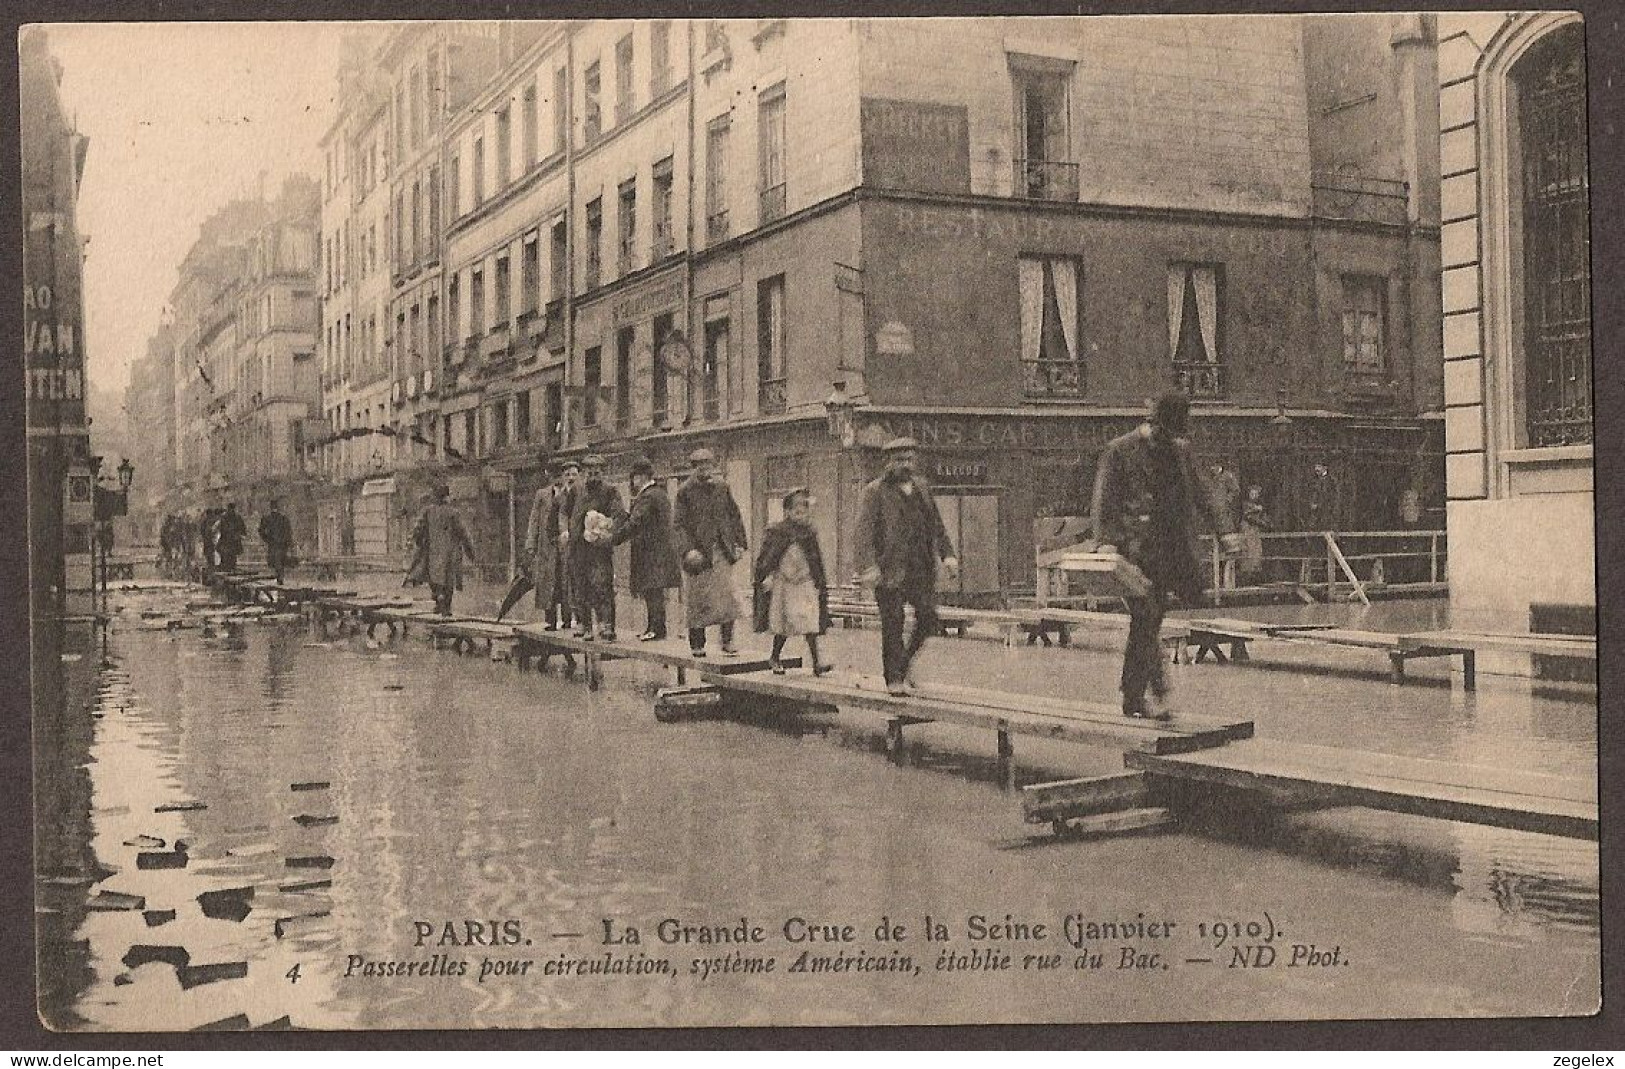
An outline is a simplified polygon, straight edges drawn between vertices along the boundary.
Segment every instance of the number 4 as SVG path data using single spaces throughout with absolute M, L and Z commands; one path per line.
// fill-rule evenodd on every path
M 296 964 L 284 975 L 291 984 L 296 984 L 299 980 L 301 976 L 301 964 Z

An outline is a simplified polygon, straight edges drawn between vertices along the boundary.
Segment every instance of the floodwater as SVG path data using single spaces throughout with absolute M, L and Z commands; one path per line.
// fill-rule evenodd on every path
M 938 725 L 910 726 L 901 758 L 886 755 L 882 722 L 859 714 L 657 723 L 650 707 L 662 670 L 616 661 L 603 688 L 401 641 L 321 633 L 296 618 L 203 626 L 179 604 L 196 593 L 126 594 L 91 695 L 86 813 L 62 815 L 61 828 L 86 827 L 99 881 L 73 894 L 139 907 L 86 910 L 54 893 L 41 965 L 46 1019 L 88 1029 L 497 1027 L 1210 1020 L 1587 1014 L 1601 999 L 1596 844 L 1354 810 L 1295 813 L 1231 809 L 1174 832 L 1057 842 L 1025 825 L 990 736 Z M 1178 696 L 1207 715 L 1254 718 L 1260 735 L 1571 774 L 1595 771 L 1596 694 L 1489 678 L 1465 695 L 1443 667 L 1420 665 L 1414 685 L 1389 687 L 1381 655 L 1302 668 L 1292 647 L 1271 665 L 1177 667 Z M 945 638 L 927 647 L 924 678 L 1107 700 L 1117 668 L 1109 637 L 1098 649 L 1040 650 Z M 1119 753 L 1017 739 L 1015 779 L 1026 782 L 1120 770 Z M 878 635 L 859 631 L 830 636 L 837 662 L 874 673 Z

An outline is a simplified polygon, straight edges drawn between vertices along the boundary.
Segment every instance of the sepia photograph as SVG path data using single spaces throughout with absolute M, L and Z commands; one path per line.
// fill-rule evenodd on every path
M 1586 20 L 1570 10 L 839 18 L 33 23 L 18 33 L 33 793 L 37 1017 L 61 1034 L 1584 1018 L 1603 1007 Z

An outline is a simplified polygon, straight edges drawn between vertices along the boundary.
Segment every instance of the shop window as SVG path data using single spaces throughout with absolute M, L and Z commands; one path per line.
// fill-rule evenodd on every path
M 720 386 L 722 370 L 727 365 L 730 340 L 730 324 L 727 318 L 706 321 L 704 348 L 700 379 L 700 401 L 703 420 L 714 421 L 721 417 Z
M 1029 397 L 1077 397 L 1086 391 L 1081 345 L 1083 323 L 1080 262 L 1071 258 L 1022 257 L 1018 261 L 1018 282 L 1020 298 L 1021 353 L 1024 393 Z
M 656 316 L 653 322 L 653 348 L 651 374 L 652 413 L 650 418 L 654 427 L 667 426 L 670 416 L 669 409 L 669 385 L 665 346 L 674 328 L 674 316 L 670 313 L 663 313 Z
M 1209 264 L 1177 263 L 1170 266 L 1168 277 L 1169 337 L 1175 384 L 1193 397 L 1223 396 L 1226 389 L 1222 356 L 1222 322 L 1223 274 L 1221 265 Z

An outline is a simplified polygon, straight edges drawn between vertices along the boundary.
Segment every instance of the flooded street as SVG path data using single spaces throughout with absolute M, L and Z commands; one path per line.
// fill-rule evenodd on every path
M 46 942 L 44 973 L 75 977 L 48 991 L 47 1016 L 95 1029 L 184 1029 L 207 1025 L 369 1028 L 1173 1020 L 1586 1014 L 1600 1001 L 1596 844 L 1358 810 L 1224 812 L 1170 834 L 1054 843 L 1022 823 L 1017 795 L 1001 786 L 992 735 L 938 725 L 910 726 L 900 761 L 887 758 L 882 720 L 857 714 L 657 724 L 650 709 L 662 669 L 616 661 L 603 688 L 432 649 L 418 636 L 388 640 L 320 632 L 296 617 L 207 626 L 178 607 L 196 591 L 124 594 L 90 708 L 88 846 L 108 876 L 83 892 L 104 908 L 63 907 L 61 939 Z M 1296 646 L 1247 668 L 1183 665 L 1174 674 L 1179 697 L 1204 715 L 1255 718 L 1260 736 L 1570 774 L 1595 768 L 1595 691 L 1546 692 L 1499 677 L 1467 695 L 1435 664 L 1404 689 L 1380 681 L 1383 665 L 1366 656 L 1303 674 Z M 1052 650 L 943 639 L 927 648 L 922 677 L 1106 701 L 1116 681 L 1112 638 L 1097 636 L 1098 648 Z M 1120 752 L 1017 739 L 1019 782 L 1121 771 Z M 851 630 L 830 637 L 838 663 L 875 672 L 877 633 Z

